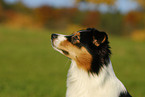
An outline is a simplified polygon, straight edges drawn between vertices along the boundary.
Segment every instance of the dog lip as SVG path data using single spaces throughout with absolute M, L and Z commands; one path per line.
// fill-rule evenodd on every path
M 59 48 L 52 44 L 54 48 L 59 50 L 63 52 L 65 55 L 69 55 L 69 52 L 65 50 Z
M 60 49 L 57 47 L 55 47 L 56 49 L 61 50 L 64 54 L 69 55 L 69 52 L 65 50 L 61 49 Z
M 69 52 L 65 50 L 60 49 L 65 55 L 69 55 Z
M 51 38 L 51 43 L 54 48 L 55 46 L 53 41 L 55 40 Z

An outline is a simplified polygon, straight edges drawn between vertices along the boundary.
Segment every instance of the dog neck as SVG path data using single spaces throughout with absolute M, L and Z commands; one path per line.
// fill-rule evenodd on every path
M 74 60 L 73 59 L 68 73 L 67 80 L 67 90 L 66 97 L 119 97 L 119 93 L 121 92 L 125 92 L 126 90 L 123 84 L 119 81 L 115 75 L 115 74 L 112 67 L 111 61 L 107 64 L 109 65 L 102 65 L 104 66 L 100 68 L 99 74 L 93 74 L 83 69 L 79 68 Z

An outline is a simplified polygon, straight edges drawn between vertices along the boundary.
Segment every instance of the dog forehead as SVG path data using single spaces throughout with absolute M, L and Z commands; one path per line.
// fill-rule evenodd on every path
M 79 31 L 81 38 L 85 38 L 88 39 L 93 36 L 93 35 L 94 34 L 89 31 L 81 31 L 80 33 Z

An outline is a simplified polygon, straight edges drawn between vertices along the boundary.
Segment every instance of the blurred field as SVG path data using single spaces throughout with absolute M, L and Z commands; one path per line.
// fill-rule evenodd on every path
M 50 34 L 54 31 L 39 30 L 17 29 L 12 29 L 5 27 L 0 27 L 0 97 L 65 97 L 66 85 L 66 77 L 70 62 L 67 58 L 52 49 L 50 41 Z M 145 69 L 145 42 L 136 42 L 132 40 L 124 38 L 114 37 L 110 37 L 111 44 L 112 50 L 112 58 L 111 58 L 115 72 L 118 77 L 124 84 L 132 95 L 134 97 L 145 97 L 145 78 L 144 76 L 145 72 L 144 67 Z

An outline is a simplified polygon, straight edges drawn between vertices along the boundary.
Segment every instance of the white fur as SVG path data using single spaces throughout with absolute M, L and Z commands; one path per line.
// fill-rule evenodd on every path
M 63 52 L 61 50 L 57 49 L 61 42 L 65 40 L 66 40 L 66 39 L 65 35 L 60 34 L 56 34 L 58 35 L 57 39 L 56 39 L 51 43 L 55 46 L 52 47 L 57 51 L 63 54 Z
M 79 68 L 74 60 L 73 59 L 68 73 L 67 82 L 67 88 L 66 97 L 119 97 L 120 92 L 127 92 L 126 88 L 124 86 L 118 79 L 115 75 L 112 67 L 111 60 L 107 67 L 104 65 L 101 69 L 98 75 L 96 74 L 89 73 L 83 69 Z M 63 54 L 63 52 L 57 48 L 59 47 L 59 46 L 62 41 L 66 40 L 66 36 L 65 38 L 64 35 L 60 35 L 59 33 L 59 36 L 53 41 L 54 49 L 58 51 Z
M 67 39 L 68 38 L 64 37 L 66 35 L 59 34 L 58 35 L 57 39 L 55 39 L 54 44 L 57 48 L 61 42 Z
M 100 73 L 99 71 L 99 75 L 95 74 L 92 74 L 87 72 L 83 69 L 79 68 L 78 67 L 75 61 L 72 60 L 72 63 L 69 70 L 67 78 L 67 90 L 66 97 L 118 97 L 121 91 L 122 92 L 126 92 L 126 88 L 124 86 L 118 79 L 115 75 L 113 70 L 111 62 L 109 63 L 107 67 L 106 66 L 102 67 Z

